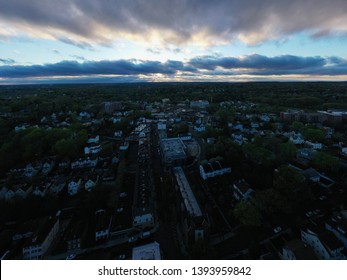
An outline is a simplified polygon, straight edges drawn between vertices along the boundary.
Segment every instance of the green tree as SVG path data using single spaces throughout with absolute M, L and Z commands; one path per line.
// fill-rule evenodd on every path
M 336 173 L 337 170 L 339 165 L 338 163 L 338 159 L 335 157 L 325 152 L 317 152 L 314 157 L 312 161 L 315 167 L 326 172 L 329 172 Z
M 287 143 L 282 143 L 280 146 L 280 154 L 281 158 L 285 161 L 288 161 L 294 159 L 297 153 L 297 149 L 295 145 L 291 142 L 285 142 Z
M 240 202 L 235 206 L 234 211 L 234 215 L 240 222 L 246 226 L 253 227 L 257 227 L 261 226 L 262 217 L 260 213 L 254 205 L 249 202 Z

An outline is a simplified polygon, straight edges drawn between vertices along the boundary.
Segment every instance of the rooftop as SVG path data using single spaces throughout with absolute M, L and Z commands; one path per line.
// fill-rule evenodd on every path
M 191 188 L 182 168 L 180 167 L 175 167 L 173 170 L 178 184 L 180 188 L 180 191 L 184 201 L 185 206 L 187 210 L 193 217 L 202 216 L 202 213 L 200 208 Z
M 136 247 L 133 248 L 132 255 L 133 255 L 132 259 L 135 260 L 161 260 L 160 247 L 160 246 L 157 242 L 153 242 L 148 244 Z
M 161 142 L 162 149 L 166 159 L 182 159 L 186 158 L 186 154 L 184 148 L 186 147 L 185 146 L 180 138 L 165 138 L 167 139 L 162 139 Z

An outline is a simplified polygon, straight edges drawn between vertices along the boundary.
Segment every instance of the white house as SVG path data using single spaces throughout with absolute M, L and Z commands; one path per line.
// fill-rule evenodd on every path
M 331 232 L 323 228 L 319 228 L 318 226 L 314 225 L 310 225 L 306 227 L 301 229 L 301 237 L 302 241 L 313 249 L 316 255 L 319 259 L 330 260 L 339 260 L 346 259 L 346 257 L 343 253 L 344 247 L 342 242 Z
M 130 142 L 126 141 L 124 143 L 119 146 L 119 149 L 122 151 L 124 151 L 128 149 L 129 147 L 129 143 Z
M 143 228 L 152 227 L 154 226 L 154 218 L 151 212 L 146 212 L 142 214 L 138 213 L 138 214 L 134 216 L 133 221 L 133 227 Z
M 123 136 L 123 132 L 120 130 L 118 130 L 114 132 L 114 137 L 119 138 L 121 138 Z
M 302 136 L 301 134 L 295 134 L 295 133 L 291 135 L 289 139 L 289 142 L 290 140 L 293 144 L 297 145 L 301 145 L 305 143 L 305 141 Z
M 229 173 L 231 173 L 231 168 L 222 166 L 222 164 L 218 161 L 214 161 L 216 162 L 208 162 L 204 164 L 200 165 L 200 174 L 203 179 L 206 180 L 209 178 L 213 178 L 214 177 L 223 175 Z
M 305 141 L 305 144 L 309 147 L 315 150 L 319 150 L 323 148 L 323 144 L 321 143 L 317 143 L 309 141 Z
M 96 176 L 98 177 L 88 179 L 84 186 L 86 191 L 90 191 L 97 185 L 99 178 L 99 176 Z
M 85 147 L 84 150 L 85 155 L 96 154 L 98 154 L 102 149 L 101 145 L 95 145 L 97 146 L 93 146 Z
M 89 144 L 98 144 L 99 142 L 99 138 L 100 140 L 99 135 L 96 135 L 94 138 L 92 137 L 89 138 L 87 142 Z
M 158 122 L 157 127 L 158 130 L 166 130 L 166 123 L 162 122 Z
M 94 167 L 96 166 L 98 162 L 98 158 L 92 158 L 86 157 L 88 158 L 81 158 L 71 163 L 71 168 L 74 169 L 83 168 Z
M 69 181 L 68 188 L 68 193 L 71 197 L 72 196 L 77 194 L 81 187 L 82 180 L 81 178 L 77 178 L 75 179 L 70 182 Z
M 194 130 L 197 132 L 203 132 L 207 129 L 206 128 L 204 124 L 199 124 L 201 125 L 196 125 L 194 126 Z
M 43 164 L 41 172 L 43 175 L 47 175 L 53 170 L 54 166 L 54 161 L 47 161 Z
M 251 197 L 251 196 L 254 192 L 254 191 L 247 182 L 243 179 L 238 181 L 233 184 L 233 194 L 234 198 L 238 201 L 248 201 Z

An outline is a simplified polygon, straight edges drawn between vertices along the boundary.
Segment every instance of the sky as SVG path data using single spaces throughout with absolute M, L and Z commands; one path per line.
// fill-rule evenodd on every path
M 347 81 L 347 0 L 341 0 L 182 0 L 10 0 L 0 0 L 0 84 L 108 82 L 190 82 L 221 81 L 225 82 L 262 81 Z

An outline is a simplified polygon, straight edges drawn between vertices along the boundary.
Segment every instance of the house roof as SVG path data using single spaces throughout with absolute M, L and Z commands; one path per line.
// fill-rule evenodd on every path
M 319 238 L 324 245 L 331 250 L 336 250 L 344 247 L 342 242 L 331 232 L 329 231 L 325 231 L 325 232 L 319 235 Z
M 251 189 L 249 184 L 245 181 L 244 180 L 240 180 L 236 182 L 235 181 L 234 186 L 243 194 L 244 194 L 249 190 Z
M 317 258 L 312 249 L 311 248 L 311 247 L 305 245 L 303 241 L 299 239 L 294 239 L 287 242 L 284 247 L 290 250 L 294 253 L 297 260 L 313 260 L 317 259 Z
M 316 170 L 313 168 L 309 168 L 303 171 L 302 172 L 302 173 L 305 177 L 309 179 L 312 178 L 316 177 L 320 177 L 320 175 L 317 170 Z

